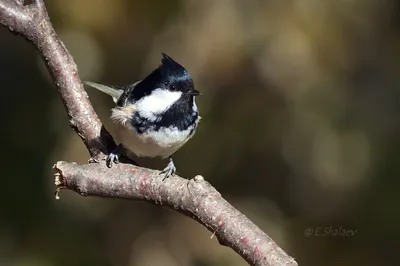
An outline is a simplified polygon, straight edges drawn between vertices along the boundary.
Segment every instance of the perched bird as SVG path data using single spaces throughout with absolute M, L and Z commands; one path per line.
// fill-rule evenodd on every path
M 169 162 L 162 172 L 167 177 L 176 173 L 176 169 L 171 155 L 184 145 L 194 134 L 200 119 L 199 112 L 195 102 L 195 97 L 202 94 L 194 88 L 193 80 L 186 69 L 163 52 L 160 66 L 142 80 L 130 85 L 118 87 L 90 82 L 84 83 L 111 96 L 117 105 L 112 109 L 111 120 L 117 124 L 117 134 L 121 142 L 118 146 L 107 158 L 107 164 L 110 168 L 113 163 L 118 163 L 119 157 L 125 149 L 129 150 L 139 157 L 154 157 L 169 158 Z

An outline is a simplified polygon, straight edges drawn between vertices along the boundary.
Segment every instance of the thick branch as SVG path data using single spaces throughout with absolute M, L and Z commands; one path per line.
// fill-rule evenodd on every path
M 295 261 L 290 257 L 269 237 L 245 216 L 226 201 L 219 192 L 200 176 L 188 180 L 177 176 L 173 176 L 163 180 L 158 171 L 137 167 L 127 164 L 119 164 L 110 169 L 102 163 L 81 165 L 65 162 L 58 162 L 54 167 L 56 174 L 56 184 L 61 188 L 66 188 L 75 191 L 84 196 L 96 196 L 134 200 L 144 200 L 169 207 L 193 218 L 208 228 L 217 237 L 221 244 L 231 247 L 245 259 L 250 265 L 297 265 Z
M 71 56 L 55 32 L 48 16 L 43 0 L 36 0 L 33 4 L 25 6 L 21 5 L 20 1 L 12 0 L 0 0 L 0 23 L 13 31 L 22 35 L 32 42 L 39 51 L 55 84 L 56 85 L 68 114 L 70 125 L 82 139 L 90 153 L 91 157 L 96 158 L 102 157 L 114 148 L 115 144 L 111 136 L 103 126 L 89 101 L 87 94 L 84 89 L 78 74 L 77 67 Z
M 290 257 L 270 238 L 248 219 L 225 200 L 221 196 L 210 184 L 198 176 L 190 181 L 177 176 L 171 177 L 165 180 L 155 171 L 126 164 L 119 164 L 110 169 L 103 162 L 94 164 L 80 165 L 74 163 L 58 162 L 54 167 L 58 189 L 63 188 L 73 190 L 84 196 L 97 196 L 113 198 L 121 198 L 133 200 L 144 200 L 157 204 L 165 205 L 193 218 L 205 226 L 216 235 L 221 244 L 231 247 L 252 265 L 297 265 L 295 261 Z M 72 58 L 56 34 L 49 19 L 43 0 L 35 0 L 33 4 L 24 6 L 22 0 L 0 0 L 0 24 L 22 35 L 34 44 L 43 58 L 63 101 L 68 114 L 70 124 L 82 139 L 88 149 L 91 156 L 95 159 L 101 158 L 114 148 L 115 144 L 112 138 L 102 125 L 90 102 L 79 78 L 76 66 Z

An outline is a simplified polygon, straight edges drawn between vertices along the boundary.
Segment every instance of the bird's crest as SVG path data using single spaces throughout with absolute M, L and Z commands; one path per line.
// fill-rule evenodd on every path
M 162 53 L 162 57 L 161 63 L 162 63 L 159 68 L 161 74 L 165 77 L 173 77 L 176 79 L 183 79 L 181 80 L 191 79 L 191 78 L 188 72 L 185 68 L 170 57 L 164 53 Z

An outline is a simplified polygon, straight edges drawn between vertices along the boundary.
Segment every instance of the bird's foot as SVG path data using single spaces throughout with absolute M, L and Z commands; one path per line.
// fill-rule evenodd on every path
M 106 165 L 110 168 L 111 168 L 113 163 L 118 164 L 119 162 L 120 156 L 123 154 L 124 148 L 122 144 L 120 144 L 107 156 L 106 161 Z
M 163 180 L 164 180 L 170 176 L 175 174 L 176 172 L 176 168 L 171 157 L 168 159 L 170 160 L 168 164 L 161 172 L 161 174 L 165 174 Z

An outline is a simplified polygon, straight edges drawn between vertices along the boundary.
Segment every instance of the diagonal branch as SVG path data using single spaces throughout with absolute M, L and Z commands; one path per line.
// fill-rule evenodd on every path
M 41 56 L 44 60 L 47 68 L 60 94 L 68 115 L 70 125 L 81 138 L 86 146 L 92 158 L 96 159 L 102 157 L 114 148 L 115 144 L 111 136 L 104 128 L 93 108 L 84 89 L 78 74 L 77 67 L 69 53 L 55 32 L 48 16 L 46 8 L 43 0 L 35 0 L 33 4 L 25 6 L 21 5 L 20 1 L 12 0 L 0 0 L 0 23 L 31 41 L 39 51 Z
M 295 261 L 290 257 L 267 235 L 244 215 L 225 200 L 218 191 L 200 176 L 188 180 L 174 175 L 164 180 L 159 176 L 159 172 L 126 164 L 119 164 L 110 169 L 103 163 L 81 165 L 65 162 L 58 162 L 54 167 L 56 178 L 56 184 L 61 188 L 65 187 L 84 196 L 96 196 L 112 198 L 119 198 L 133 200 L 145 200 L 152 203 L 166 206 L 194 219 L 213 232 L 221 244 L 231 247 L 251 265 L 297 265 Z
M 251 265 L 297 265 L 293 258 L 289 256 L 265 233 L 225 200 L 221 197 L 220 193 L 200 176 L 190 180 L 175 176 L 163 180 L 158 171 L 142 168 L 127 164 L 117 164 L 111 169 L 105 166 L 105 162 L 100 160 L 102 162 L 83 165 L 65 162 L 57 162 L 54 167 L 57 189 L 57 195 L 60 188 L 74 191 L 84 196 L 95 196 L 113 198 L 121 198 L 131 200 L 143 200 L 172 208 L 194 219 L 206 227 L 216 235 L 220 243 L 230 247 L 243 257 Z M 81 138 L 86 146 L 92 158 L 96 160 L 101 159 L 115 147 L 115 143 L 110 135 L 103 126 L 93 108 L 83 87 L 74 61 L 56 34 L 51 23 L 43 0 L 35 0 L 32 4 L 23 6 L 23 0 L 0 0 L 0 24 L 21 35 L 33 43 L 46 63 L 47 68 L 59 92 L 67 112 L 70 125 Z

